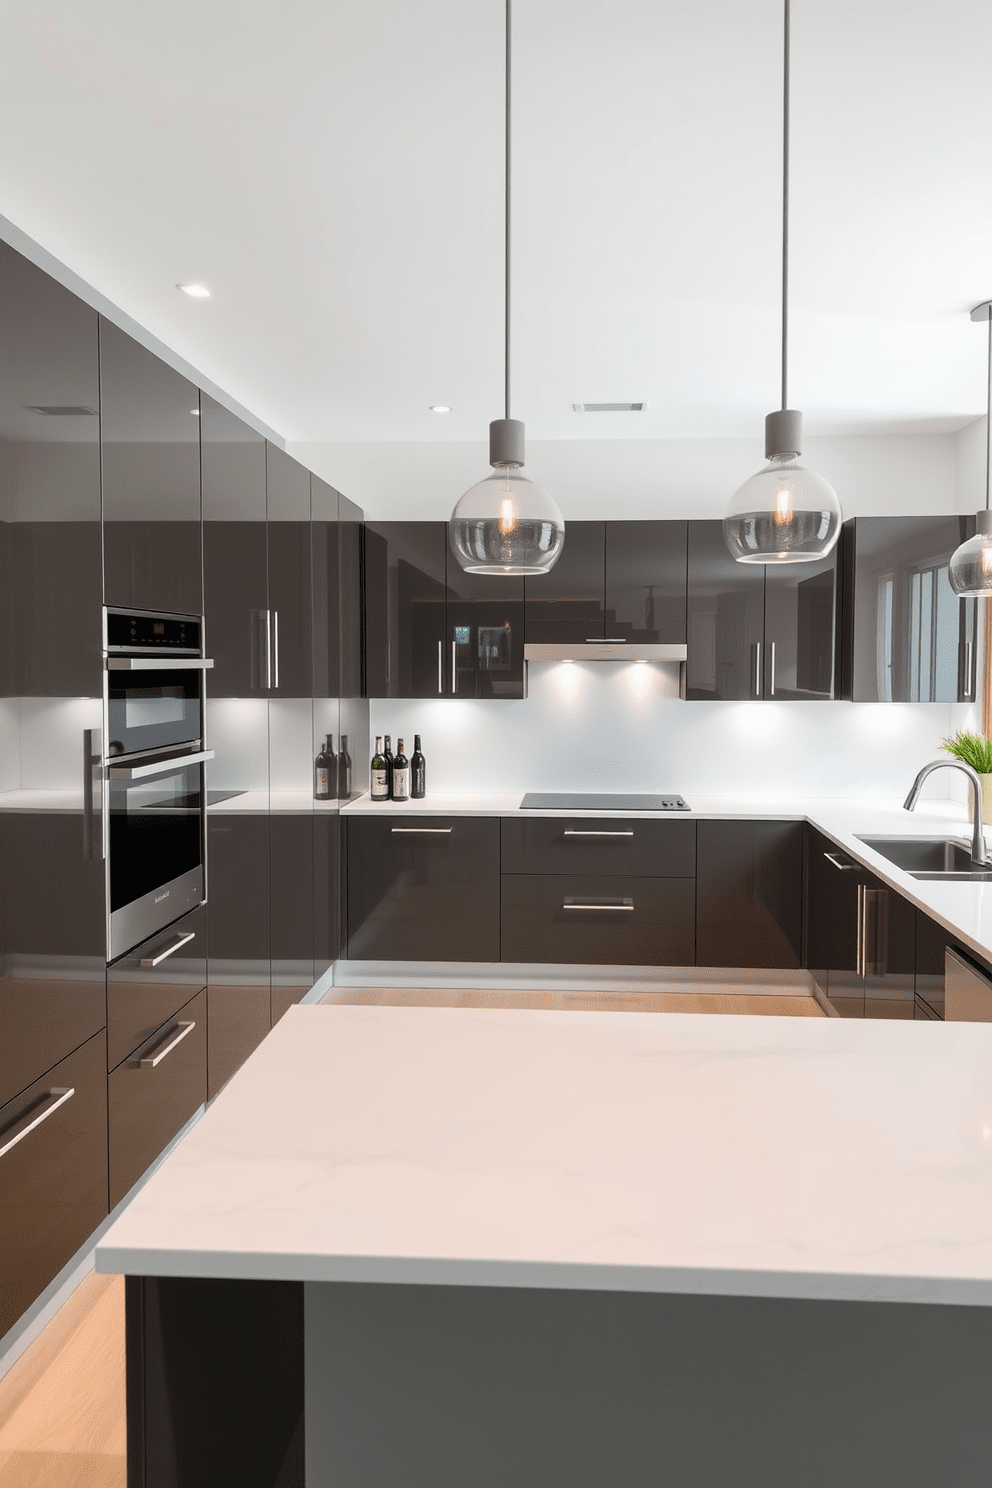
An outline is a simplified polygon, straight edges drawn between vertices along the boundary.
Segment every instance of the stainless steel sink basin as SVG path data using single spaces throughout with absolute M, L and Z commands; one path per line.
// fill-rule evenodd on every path
M 992 880 L 992 868 L 977 868 L 972 864 L 970 851 L 953 840 L 933 838 L 879 837 L 858 836 L 860 841 L 915 878 L 923 880 L 950 880 L 973 881 Z

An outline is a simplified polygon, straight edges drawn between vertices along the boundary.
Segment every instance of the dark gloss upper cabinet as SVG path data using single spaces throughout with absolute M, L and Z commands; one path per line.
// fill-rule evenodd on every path
M 267 482 L 269 609 L 268 628 L 271 660 L 268 680 L 271 697 L 304 699 L 311 697 L 311 473 L 277 446 L 266 443 Z
M 523 696 L 524 674 L 524 579 L 517 577 L 502 578 L 464 573 L 450 549 L 447 554 L 446 623 L 443 678 L 448 695 L 472 698 L 519 698 Z
M 686 631 L 687 525 L 685 521 L 606 521 L 605 525 L 605 639 L 616 638 L 639 644 L 685 643 Z
M 838 668 L 838 561 L 836 552 L 818 563 L 756 565 L 737 563 L 725 545 L 722 521 L 689 522 L 688 551 L 688 616 L 686 696 L 691 699 L 748 699 L 821 700 L 836 697 Z
M 215 665 L 207 679 L 210 698 L 243 698 L 264 696 L 266 679 L 265 620 L 268 605 L 265 438 L 206 394 L 201 394 L 204 604 L 206 645 Z
M 597 521 L 567 522 L 564 546 L 558 560 L 549 572 L 525 581 L 526 605 L 526 641 L 537 644 L 581 644 L 588 640 L 603 640 L 606 636 L 605 576 L 605 523 Z
M 107 320 L 100 318 L 101 418 L 103 477 L 105 600 L 108 605 L 193 614 L 202 612 L 200 508 L 199 393 L 194 385 Z
M 855 518 L 844 524 L 842 535 L 845 596 L 843 696 L 854 701 L 909 702 L 929 701 L 942 702 L 967 701 L 975 697 L 976 655 L 976 603 L 955 597 L 948 580 L 948 562 L 956 547 L 973 534 L 974 520 L 955 516 Z

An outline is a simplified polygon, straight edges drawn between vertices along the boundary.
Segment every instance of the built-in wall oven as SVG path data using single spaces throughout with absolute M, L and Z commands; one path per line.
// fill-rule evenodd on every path
M 204 746 L 205 711 L 204 676 L 213 663 L 203 656 L 203 617 L 105 609 L 105 757 L 107 788 L 107 851 L 108 961 L 113 961 L 205 900 L 206 881 L 205 846 L 205 762 L 214 756 Z

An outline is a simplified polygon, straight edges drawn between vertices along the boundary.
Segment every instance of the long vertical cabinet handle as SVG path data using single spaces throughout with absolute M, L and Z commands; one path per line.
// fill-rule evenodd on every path
M 859 978 L 863 978 L 865 974 L 866 928 L 865 899 L 865 886 L 859 882 L 857 896 L 856 960 L 856 974 Z
M 102 775 L 98 775 L 102 759 L 102 732 L 98 729 L 83 730 L 84 754 L 83 795 L 83 853 L 86 860 L 100 860 L 104 859 L 103 824 Z M 94 774 L 98 774 L 97 784 L 94 790 Z
M 752 646 L 753 684 L 753 690 L 752 694 L 754 698 L 761 698 L 761 642 L 754 642 Z
M 266 690 L 271 690 L 272 686 L 272 610 L 265 609 L 265 628 Z
M 452 682 L 451 689 L 453 695 L 457 692 L 457 641 L 452 639 Z
M 769 669 L 768 673 L 769 681 L 769 697 L 775 697 L 775 641 L 768 642 L 769 650 Z
M 439 640 L 437 644 L 437 654 L 438 676 L 437 690 L 439 695 L 443 693 L 443 641 Z
M 278 625 L 279 617 L 278 610 L 272 610 L 272 637 L 273 675 L 274 679 L 273 684 L 275 690 L 279 689 L 279 632 Z
M 973 698 L 975 691 L 972 668 L 973 646 L 972 641 L 965 641 L 964 650 L 964 665 L 963 696 L 966 700 Z

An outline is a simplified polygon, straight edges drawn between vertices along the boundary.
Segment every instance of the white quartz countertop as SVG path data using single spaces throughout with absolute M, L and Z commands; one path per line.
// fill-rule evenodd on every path
M 96 1250 L 98 1271 L 157 1275 L 541 1287 L 992 1305 L 992 1025 L 700 1015 L 318 1006 L 292 1008 L 113 1224 Z
M 579 818 L 610 817 L 680 822 L 727 819 L 806 820 L 828 836 L 845 852 L 944 926 L 966 948 L 992 961 L 992 881 L 940 882 L 917 880 L 860 841 L 860 836 L 953 837 L 971 846 L 971 807 L 946 798 L 922 799 L 912 813 L 904 810 L 899 799 L 871 799 L 711 797 L 689 795 L 690 812 L 653 812 L 520 810 L 521 793 L 496 795 L 434 794 L 418 801 L 400 804 L 373 802 L 366 794 L 342 808 L 342 815 L 478 816 Z M 985 829 L 992 850 L 992 826 Z

